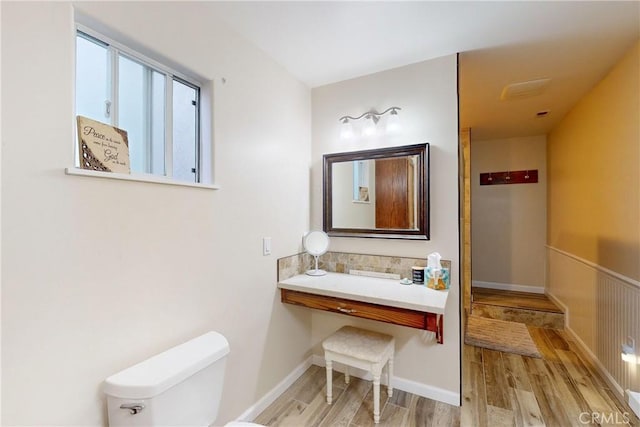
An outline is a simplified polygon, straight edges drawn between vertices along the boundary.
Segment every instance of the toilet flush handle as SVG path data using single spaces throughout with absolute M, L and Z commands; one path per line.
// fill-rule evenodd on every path
M 123 404 L 119 407 L 122 409 L 126 409 L 129 410 L 131 415 L 135 415 L 142 411 L 144 409 L 144 405 L 136 403 L 133 403 L 129 404 Z

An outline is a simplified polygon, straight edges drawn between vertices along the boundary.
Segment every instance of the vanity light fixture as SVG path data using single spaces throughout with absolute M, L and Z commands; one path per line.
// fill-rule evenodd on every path
M 391 107 L 379 113 L 375 110 L 371 110 L 356 117 L 346 115 L 339 119 L 342 124 L 340 134 L 340 139 L 350 139 L 354 134 L 353 123 L 361 119 L 365 119 L 361 134 L 366 137 L 375 135 L 377 131 L 376 126 L 382 116 L 389 113 L 385 129 L 387 133 L 396 133 L 400 128 L 398 116 L 398 111 L 402 109 L 399 107 Z

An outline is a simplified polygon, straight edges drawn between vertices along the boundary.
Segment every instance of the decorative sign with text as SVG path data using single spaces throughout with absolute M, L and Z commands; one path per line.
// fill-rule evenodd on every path
M 129 152 L 127 132 L 123 130 L 82 116 L 77 116 L 78 137 L 80 165 L 82 169 L 130 174 L 130 169 Z

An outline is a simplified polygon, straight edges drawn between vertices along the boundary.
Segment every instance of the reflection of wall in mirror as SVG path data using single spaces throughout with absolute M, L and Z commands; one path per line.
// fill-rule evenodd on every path
M 375 227 L 375 166 L 374 162 L 370 160 L 366 160 L 368 172 L 368 186 L 369 202 L 360 202 L 354 199 L 354 186 L 359 186 L 360 182 L 354 182 L 355 173 L 354 172 L 354 165 L 359 162 L 337 162 L 332 164 L 332 219 L 334 228 L 354 228 L 371 229 Z M 361 182 L 367 182 L 364 178 Z

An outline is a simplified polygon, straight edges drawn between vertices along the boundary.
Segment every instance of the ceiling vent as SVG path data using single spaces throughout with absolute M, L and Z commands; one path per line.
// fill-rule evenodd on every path
M 503 100 L 508 100 L 521 99 L 540 95 L 546 88 L 551 80 L 548 77 L 543 79 L 540 79 L 523 82 L 509 84 L 503 88 L 500 99 Z

